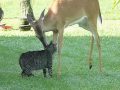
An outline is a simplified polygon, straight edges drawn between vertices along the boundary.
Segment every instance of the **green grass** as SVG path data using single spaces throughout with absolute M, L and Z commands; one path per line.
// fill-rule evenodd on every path
M 100 2 L 101 9 L 102 15 L 104 20 L 103 21 L 102 27 L 98 27 L 101 41 L 102 51 L 103 69 L 103 73 L 99 73 L 98 60 L 98 51 L 96 47 L 96 44 L 94 44 L 93 59 L 93 66 L 92 70 L 88 70 L 88 60 L 87 62 L 90 39 L 90 33 L 80 28 L 79 29 L 77 25 L 70 27 L 69 27 L 65 30 L 64 37 L 64 43 L 62 51 L 62 74 L 61 79 L 57 79 L 57 63 L 58 65 L 57 58 L 57 54 L 55 54 L 53 66 L 53 78 L 44 78 L 42 72 L 40 71 L 36 71 L 34 72 L 35 76 L 34 77 L 26 78 L 22 78 L 20 75 L 21 70 L 19 65 L 18 62 L 19 57 L 21 53 L 31 50 L 39 50 L 43 49 L 42 45 L 39 41 L 35 36 L 33 31 L 28 31 L 24 32 L 17 30 L 4 31 L 0 30 L 0 90 L 119 90 L 120 88 L 120 50 L 119 52 L 120 46 L 120 21 L 115 19 L 120 19 L 120 17 L 119 6 L 112 10 L 113 0 L 99 0 Z M 8 18 L 19 17 L 20 13 L 19 0 L 0 0 L 0 3 L 3 8 L 5 12 L 5 18 Z M 51 0 L 32 0 L 32 4 L 35 15 L 38 19 L 40 13 L 44 8 L 48 7 L 48 5 Z M 13 29 L 18 29 L 19 23 L 19 18 L 17 19 L 3 19 L 3 21 L 2 22 L 13 26 Z M 50 31 L 47 35 L 49 42 L 52 38 L 52 35 Z M 105 19 L 109 19 L 110 20 L 105 20 Z
M 120 88 L 120 50 L 119 52 L 120 44 L 120 30 L 119 32 L 120 27 L 119 25 L 120 21 L 105 20 L 102 26 L 102 28 L 98 27 L 99 29 L 99 33 L 101 38 L 102 54 L 103 65 L 104 65 L 103 69 L 103 73 L 99 73 L 98 60 L 98 51 L 95 45 L 97 44 L 94 44 L 93 60 L 93 66 L 92 70 L 88 70 L 88 64 L 87 59 L 89 47 L 90 40 L 89 36 L 91 35 L 89 32 L 84 30 L 80 28 L 79 29 L 77 25 L 70 27 L 69 27 L 65 30 L 64 37 L 64 43 L 62 51 L 62 74 L 61 79 L 57 79 L 57 54 L 55 54 L 53 66 L 53 78 L 44 78 L 42 72 L 40 71 L 36 71 L 34 72 L 35 76 L 34 77 L 26 78 L 22 78 L 20 75 L 21 70 L 19 65 L 18 62 L 19 57 L 21 53 L 31 50 L 39 50 L 43 49 L 42 45 L 39 41 L 35 36 L 33 31 L 31 31 L 23 32 L 18 30 L 4 31 L 0 31 L 0 90 L 119 90 Z M 47 35 L 49 42 L 52 38 L 52 35 L 50 31 Z

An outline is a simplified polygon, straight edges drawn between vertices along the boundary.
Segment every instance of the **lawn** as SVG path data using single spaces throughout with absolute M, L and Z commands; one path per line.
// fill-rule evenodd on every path
M 101 9 L 103 17 L 103 24 L 100 26 L 98 26 L 98 31 L 100 35 L 102 49 L 103 71 L 102 73 L 99 72 L 98 61 L 98 51 L 95 43 L 94 45 L 93 58 L 93 68 L 89 71 L 87 57 L 88 59 L 88 53 L 90 41 L 90 32 L 84 30 L 84 29 L 80 28 L 76 25 L 69 27 L 65 29 L 64 38 L 64 43 L 62 51 L 62 74 L 61 79 L 57 79 L 57 63 L 58 65 L 57 52 L 54 56 L 53 67 L 53 78 L 44 78 L 42 72 L 43 71 L 35 71 L 33 72 L 35 76 L 33 77 L 27 78 L 23 78 L 20 76 L 21 70 L 18 62 L 20 54 L 27 51 L 38 50 L 44 49 L 43 48 L 43 46 L 35 36 L 34 31 L 20 31 L 15 29 L 18 29 L 19 21 L 18 19 L 5 19 L 1 22 L 7 23 L 9 25 L 13 25 L 13 30 L 4 31 L 0 31 L 0 90 L 119 90 L 120 88 L 120 20 L 118 20 L 120 17 L 118 10 L 119 10 L 119 7 L 114 10 L 111 9 L 113 0 L 100 0 Z M 18 0 L 11 5 L 10 6 L 11 0 L 1 0 L 2 6 L 3 6 L 6 13 L 5 18 L 18 17 L 19 11 L 19 6 L 15 3 L 19 1 Z M 40 1 L 36 0 L 36 2 L 32 2 L 36 17 L 39 17 L 39 12 L 36 12 L 40 10 L 40 11 L 49 4 L 50 0 L 46 0 L 46 2 L 43 0 Z M 49 42 L 52 38 L 52 34 L 53 33 L 50 32 L 46 33 Z M 13 11 L 11 8 L 16 5 L 16 11 Z M 40 5 L 36 6 L 37 3 L 40 3 Z M 9 12 L 13 12 L 14 13 L 9 13 Z
M 102 57 L 104 66 L 103 69 L 103 73 L 99 73 L 98 62 L 98 51 L 95 45 L 93 56 L 93 66 L 92 71 L 88 69 L 87 57 L 89 46 L 90 41 L 89 35 L 90 37 L 90 33 L 80 28 L 79 29 L 77 25 L 70 27 L 69 27 L 65 30 L 64 37 L 64 46 L 62 52 L 62 74 L 61 79 L 57 79 L 57 54 L 55 54 L 53 66 L 53 78 L 43 78 L 43 75 L 41 71 L 36 71 L 34 72 L 35 76 L 34 77 L 26 78 L 22 78 L 20 75 L 21 70 L 18 63 L 18 60 L 21 53 L 31 50 L 39 50 L 43 49 L 42 45 L 39 41 L 35 36 L 33 31 L 29 31 L 25 32 L 17 30 L 5 31 L 0 31 L 0 90 L 53 90 L 116 90 L 120 89 L 120 58 L 120 50 L 119 52 L 120 44 L 120 30 L 119 32 L 120 27 L 119 25 L 120 21 L 110 20 L 104 20 L 104 22 L 101 29 L 99 26 L 99 33 L 101 38 L 102 52 Z M 48 35 L 47 36 L 49 41 L 52 39 L 51 32 L 46 34 Z

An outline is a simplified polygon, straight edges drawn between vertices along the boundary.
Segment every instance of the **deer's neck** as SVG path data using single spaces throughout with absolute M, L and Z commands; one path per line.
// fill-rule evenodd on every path
M 45 16 L 43 21 L 44 29 L 43 31 L 45 32 L 50 31 L 54 31 L 56 28 L 56 23 L 57 19 L 56 21 L 56 15 L 54 13 L 54 11 L 53 13 L 50 9 L 47 14 Z

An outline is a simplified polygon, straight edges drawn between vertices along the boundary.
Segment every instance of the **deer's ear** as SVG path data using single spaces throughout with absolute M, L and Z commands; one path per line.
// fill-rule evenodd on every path
M 44 9 L 41 14 L 39 20 L 42 21 L 44 17 L 44 15 L 45 9 Z
M 32 17 L 30 16 L 32 15 L 27 14 L 27 18 L 28 22 L 32 25 L 34 24 L 34 21 Z

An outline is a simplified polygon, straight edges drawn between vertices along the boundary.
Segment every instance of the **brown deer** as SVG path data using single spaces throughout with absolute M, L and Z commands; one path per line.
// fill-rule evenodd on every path
M 63 41 L 63 36 L 64 30 L 67 26 L 77 24 L 79 24 L 79 26 L 91 32 L 92 34 L 91 38 L 91 42 L 89 54 L 88 59 L 89 63 L 89 67 L 91 70 L 92 66 L 92 57 L 93 47 L 94 39 L 95 39 L 99 53 L 99 67 L 101 72 L 102 70 L 102 66 L 101 53 L 101 49 L 99 36 L 97 30 L 97 18 L 99 18 L 102 24 L 102 19 L 100 9 L 98 0 L 53 0 L 53 2 L 49 9 L 48 10 L 48 11 L 45 16 L 44 13 L 45 9 L 41 14 L 40 18 L 37 20 L 33 20 L 31 16 L 29 15 L 27 15 L 28 20 L 30 24 L 31 24 L 34 29 L 36 33 L 38 38 L 39 38 L 45 47 L 47 44 L 45 37 L 44 32 L 53 31 L 53 43 L 56 44 L 58 39 L 58 76 L 62 75 L 61 74 L 61 52 Z

